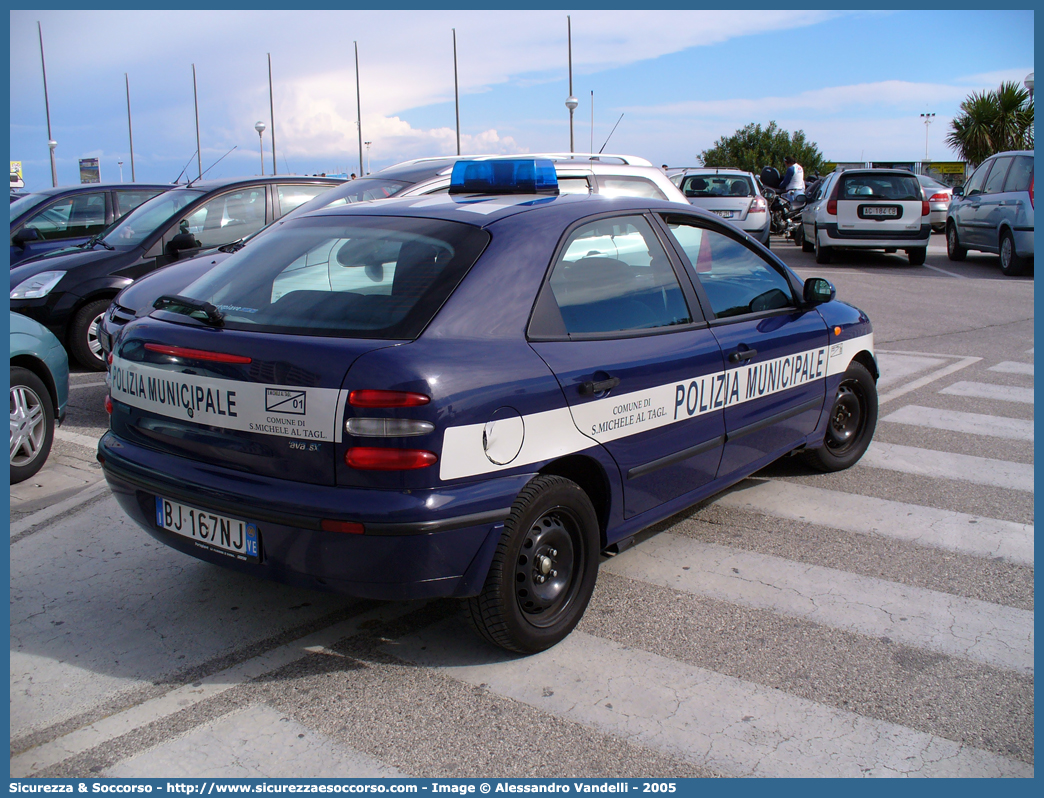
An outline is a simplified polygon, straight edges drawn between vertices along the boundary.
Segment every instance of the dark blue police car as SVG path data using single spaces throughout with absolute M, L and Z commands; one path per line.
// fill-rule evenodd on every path
M 564 638 L 581 618 L 593 590 L 601 551 L 624 544 L 638 532 L 796 450 L 822 470 L 846 469 L 862 457 L 877 424 L 876 368 L 871 323 L 861 311 L 835 300 L 832 285 L 816 277 L 803 282 L 767 250 L 735 228 L 698 209 L 650 199 L 560 196 L 550 162 L 458 162 L 450 194 L 326 209 L 289 221 L 265 243 L 232 256 L 178 295 L 158 298 L 153 314 L 129 323 L 115 346 L 109 370 L 111 429 L 99 442 L 99 460 L 121 506 L 151 535 L 188 555 L 279 581 L 380 599 L 460 596 L 476 629 L 493 643 L 522 653 L 543 650 Z

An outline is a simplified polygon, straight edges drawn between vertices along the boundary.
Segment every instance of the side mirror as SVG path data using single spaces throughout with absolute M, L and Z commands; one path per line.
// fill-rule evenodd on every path
M 166 254 L 176 260 L 180 258 L 183 253 L 189 250 L 198 249 L 200 244 L 191 233 L 185 232 L 176 235 L 166 244 Z
M 803 295 L 805 303 L 809 305 L 816 305 L 825 303 L 834 300 L 836 296 L 836 289 L 830 282 L 823 278 L 810 278 L 805 281 L 803 288 Z
M 26 243 L 40 240 L 39 231 L 35 228 L 23 228 L 14 235 L 12 240 L 15 245 L 20 247 L 24 247 Z
M 964 185 L 954 187 L 952 194 L 953 197 L 964 197 Z

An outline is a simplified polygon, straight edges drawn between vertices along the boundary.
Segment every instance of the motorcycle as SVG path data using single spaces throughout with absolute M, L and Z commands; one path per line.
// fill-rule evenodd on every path
M 797 242 L 796 231 L 801 227 L 801 211 L 806 203 L 804 194 L 797 194 L 792 200 L 787 198 L 779 189 L 780 179 L 779 172 L 772 167 L 767 166 L 762 170 L 760 177 L 763 192 L 769 204 L 770 218 L 770 234 L 789 238 Z

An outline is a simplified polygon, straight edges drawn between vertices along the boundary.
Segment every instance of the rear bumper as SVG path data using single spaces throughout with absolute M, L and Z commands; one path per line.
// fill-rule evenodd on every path
M 829 247 L 878 249 L 883 248 L 906 248 L 927 246 L 931 233 L 931 224 L 925 219 L 917 230 L 908 232 L 902 231 L 877 231 L 873 230 L 841 231 L 836 224 L 828 224 L 819 229 L 820 244 Z
M 1026 258 L 1034 258 L 1034 233 L 1033 229 L 1013 229 L 1013 235 L 1016 252 L 1018 256 Z
M 250 475 L 148 450 L 121 440 L 109 431 L 99 442 L 99 457 L 106 478 L 119 504 L 147 533 L 172 548 L 213 563 L 275 581 L 366 598 L 394 600 L 475 595 L 481 590 L 512 502 L 531 475 L 521 475 L 428 491 L 392 491 L 313 485 Z M 260 539 L 260 562 L 253 565 L 156 526 L 155 501 L 157 495 L 208 511 L 256 523 Z M 322 519 L 357 521 L 366 527 L 365 535 L 323 531 L 320 525 Z

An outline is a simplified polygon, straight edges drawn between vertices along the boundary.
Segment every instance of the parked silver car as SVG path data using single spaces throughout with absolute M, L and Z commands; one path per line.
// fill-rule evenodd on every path
M 964 186 L 956 189 L 947 216 L 946 225 L 948 258 L 955 261 L 964 260 L 969 249 L 999 254 L 1002 272 L 1009 276 L 1026 274 L 1032 270 L 1034 251 L 1034 154 L 1031 150 L 999 153 L 985 160 L 975 171 Z
M 709 211 L 729 221 L 765 245 L 769 246 L 770 220 L 768 204 L 753 174 L 738 168 L 688 168 L 671 176 L 671 181 L 678 185 L 688 202 L 693 205 Z
M 889 252 L 904 249 L 912 266 L 925 263 L 927 245 L 931 234 L 929 203 L 915 175 L 908 171 L 897 169 L 869 169 L 835 171 L 827 177 L 817 195 L 817 199 L 806 204 L 801 215 L 800 241 L 804 250 L 815 250 L 817 263 L 829 263 L 835 249 L 881 249 Z
M 928 200 L 930 209 L 929 219 L 933 232 L 945 232 L 947 214 L 952 198 L 953 188 L 942 183 L 927 175 L 918 175 L 917 178 Z

